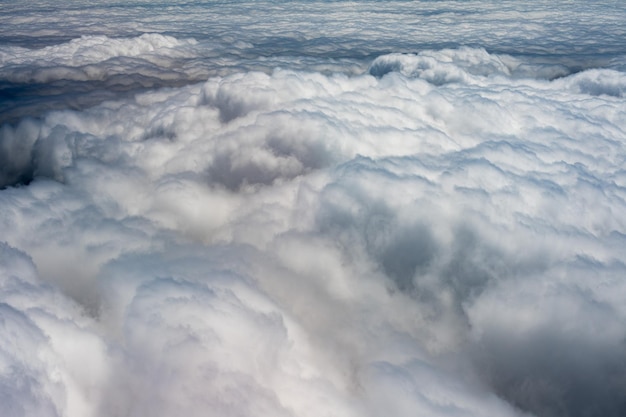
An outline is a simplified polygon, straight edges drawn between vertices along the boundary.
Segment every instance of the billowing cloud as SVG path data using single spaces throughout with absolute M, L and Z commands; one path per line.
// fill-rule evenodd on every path
M 362 2 L 363 10 L 339 1 L 319 10 L 320 3 L 297 4 L 289 13 L 273 2 L 241 22 L 250 5 L 216 7 L 176 6 L 168 23 L 162 11 L 138 16 L 143 6 L 95 5 L 93 10 L 69 12 L 66 26 L 71 38 L 44 45 L 38 29 L 28 36 L 24 28 L 42 12 L 38 5 L 29 14 L 12 5 L 14 41 L 0 47 L 0 88 L 16 94 L 2 103 L 7 109 L 0 130 L 0 412 L 3 416 L 256 415 L 279 416 L 530 416 L 545 417 L 622 416 L 626 410 L 626 291 L 625 90 L 618 7 L 607 19 L 603 32 L 590 32 L 589 49 L 605 42 L 607 52 L 546 52 L 551 46 L 572 44 L 606 6 L 586 7 L 579 12 L 592 19 L 555 30 L 556 22 L 569 21 L 574 11 L 504 2 L 502 12 L 485 3 Z M 120 32 L 83 33 L 104 9 Z M 408 50 L 409 32 L 384 32 L 392 22 L 413 29 L 423 48 Z M 496 23 L 480 47 L 459 46 L 473 42 L 489 20 Z M 325 38 L 312 34 L 327 21 L 337 31 Z M 561 39 L 539 44 L 533 38 L 555 32 Z M 63 27 L 52 11 L 49 37 Z M 503 28 L 511 31 L 495 49 L 495 39 Z M 231 29 L 240 25 L 241 37 L 228 38 Z

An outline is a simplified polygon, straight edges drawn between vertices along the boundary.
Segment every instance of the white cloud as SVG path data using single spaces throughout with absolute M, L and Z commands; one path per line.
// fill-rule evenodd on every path
M 626 208 L 624 75 L 616 61 L 607 68 L 583 69 L 604 56 L 593 55 L 578 68 L 558 53 L 530 56 L 532 39 L 573 16 L 567 8 L 559 15 L 546 3 L 530 11 L 524 3 L 504 4 L 501 11 L 476 1 L 477 13 L 458 3 L 388 3 L 374 15 L 369 2 L 357 11 L 341 1 L 321 10 L 302 4 L 288 15 L 275 3 L 252 14 L 245 25 L 232 4 L 212 11 L 212 33 L 196 5 L 166 24 L 160 13 L 131 22 L 138 11 L 108 10 L 122 33 L 169 26 L 175 35 L 198 22 L 182 36 L 103 33 L 31 49 L 2 45 L 2 81 L 27 89 L 34 81 L 61 88 L 59 102 L 36 92 L 11 109 L 12 124 L 0 125 L 0 322 L 0 400 L 0 414 L 10 416 L 206 415 L 357 416 L 426 414 L 436 416 L 620 416 L 624 412 L 625 264 Z M 458 41 L 475 39 L 489 21 L 495 22 L 483 48 L 433 47 L 449 35 Z M 97 13 L 76 11 L 66 22 L 69 33 L 80 34 Z M 382 30 L 418 4 L 424 6 L 415 19 L 403 19 L 392 40 Z M 100 88 L 150 79 L 154 83 L 101 97 Z M 579 37 L 581 23 L 556 31 L 564 45 Z M 85 81 L 87 108 L 70 109 L 71 98 Z M 36 21 L 38 7 L 10 26 L 26 37 L 22 24 Z M 325 41 L 312 33 L 326 21 L 337 31 Z M 368 58 L 367 40 L 381 37 L 371 47 L 399 52 Z M 503 28 L 511 31 L 499 53 L 489 53 Z M 406 51 L 412 35 L 432 46 L 419 51 Z M 228 38 L 229 29 L 243 23 L 240 39 Z M 596 8 L 581 11 L 594 23 Z M 616 30 L 613 18 L 607 20 L 606 33 Z M 529 47 L 514 56 L 515 44 Z M 282 22 L 270 26 L 270 14 Z

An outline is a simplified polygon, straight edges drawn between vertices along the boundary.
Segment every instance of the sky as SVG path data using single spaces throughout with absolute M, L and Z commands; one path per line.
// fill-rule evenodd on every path
M 10 417 L 226 416 L 319 417 L 433 416 L 438 417 L 620 417 L 626 414 L 626 12 L 622 1 L 256 1 L 0 2 L 0 415 Z

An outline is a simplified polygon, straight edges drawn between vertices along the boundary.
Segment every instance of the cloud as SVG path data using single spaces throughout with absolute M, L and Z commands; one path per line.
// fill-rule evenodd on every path
M 183 58 L 191 52 L 185 53 L 185 49 L 193 48 L 198 42 L 192 39 L 182 40 L 158 34 L 145 34 L 135 38 L 127 39 L 123 38 L 117 39 L 104 36 L 84 36 L 64 44 L 46 47 L 39 49 L 30 49 L 19 47 L 4 47 L 0 56 L 0 64 L 4 67 L 24 66 L 28 68 L 55 68 L 53 66 L 70 68 L 75 67 L 84 67 L 85 77 L 97 78 L 97 72 L 91 73 L 88 66 L 101 63 L 116 58 L 140 58 L 149 62 L 158 62 L 168 58 Z M 8 79 L 18 81 L 29 80 L 28 73 L 12 74 L 13 78 Z M 29 81 L 45 82 L 49 80 L 33 74 Z M 100 71 L 102 67 L 94 66 L 93 71 Z M 51 78 L 55 74 L 50 74 Z
M 370 74 L 379 77 L 393 71 L 397 71 L 408 77 L 419 77 L 439 86 L 451 82 L 468 82 L 468 76 L 473 75 L 485 76 L 492 75 L 510 75 L 511 69 L 496 56 L 488 54 L 485 50 L 466 48 L 455 50 L 428 51 L 415 55 L 394 54 L 378 57 L 371 65 L 369 70 Z
M 361 3 L 357 9 L 346 3 L 295 4 L 288 10 L 278 3 L 264 1 L 207 7 L 203 4 L 187 4 L 171 8 L 134 3 L 123 6 L 105 3 L 70 6 L 53 10 L 41 3 L 11 6 L 0 19 L 0 123 L 16 123 L 23 117 L 37 117 L 52 109 L 84 109 L 108 100 L 126 97 L 148 89 L 179 86 L 244 71 L 262 71 L 268 73 L 279 67 L 327 74 L 335 72 L 359 74 L 377 57 L 391 52 L 413 54 L 468 46 L 489 51 L 492 57 L 512 56 L 516 75 L 552 79 L 587 69 L 600 67 L 623 71 L 624 45 L 621 33 L 623 10 L 612 4 L 568 5 L 556 10 L 549 5 L 510 4 L 505 7 L 482 3 L 473 7 L 455 2 L 440 2 L 429 4 L 399 2 Z M 412 18 L 398 19 L 399 13 Z
M 495 390 L 517 404 L 524 404 L 539 415 L 619 415 L 623 410 L 624 365 L 623 358 L 624 345 L 623 312 L 621 308 L 607 301 L 607 292 L 624 295 L 624 287 L 617 277 L 623 274 L 624 265 L 606 265 L 603 273 L 598 273 L 597 264 L 578 260 L 575 266 L 560 265 L 540 277 L 532 276 L 515 286 L 518 297 L 511 297 L 507 287 L 494 287 L 468 309 L 478 342 L 475 355 Z M 606 290 L 595 291 L 589 289 L 589 279 Z M 517 329 L 510 326 L 511 322 L 518 323 Z M 497 318 L 492 312 L 498 311 Z
M 575 92 L 598 96 L 605 95 L 619 98 L 623 98 L 626 91 L 626 78 L 622 72 L 611 70 L 589 70 L 576 75 L 566 81 L 566 85 Z
M 102 381 L 108 372 L 109 365 L 106 359 L 106 348 L 101 338 L 92 332 L 93 322 L 82 315 L 82 310 L 56 289 L 40 279 L 33 261 L 24 253 L 2 242 L 0 246 L 0 283 L 1 287 L 0 314 L 4 337 L 0 349 L 1 367 L 2 409 L 4 414 L 14 416 L 24 416 L 33 414 L 49 416 L 68 415 L 93 415 L 94 407 L 93 402 L 98 400 Z
M 595 53 L 577 64 L 574 53 L 547 52 L 552 46 L 572 44 L 587 26 L 582 19 L 555 32 L 559 41 L 530 42 L 572 16 L 573 11 L 515 3 L 498 12 L 482 2 L 477 12 L 457 3 L 420 4 L 419 22 L 399 19 L 419 3 L 366 4 L 358 12 L 341 3 L 294 5 L 299 14 L 268 3 L 254 14 L 238 14 L 246 4 L 203 9 L 187 4 L 166 23 L 162 9 L 149 16 L 137 5 L 106 10 L 125 38 L 113 31 L 34 46 L 17 19 L 11 26 L 22 41 L 1 48 L 4 91 L 17 91 L 9 119 L 0 128 L 0 326 L 7 337 L 0 339 L 0 413 L 9 416 L 207 415 L 340 416 L 398 415 L 583 417 L 624 415 L 625 266 L 624 81 L 615 53 L 621 41 L 609 41 L 610 68 L 585 68 L 606 58 Z M 103 13 L 102 4 L 67 18 L 68 34 L 80 34 Z M 447 35 L 459 43 L 476 39 L 483 32 L 485 47 L 438 47 Z M 40 8 L 27 13 L 12 5 L 26 23 L 36 23 Z M 326 21 L 337 34 L 324 38 L 315 32 Z M 607 36 L 593 32 L 586 47 L 593 48 Z M 615 31 L 618 19 L 607 19 L 606 32 Z M 583 9 L 593 25 L 597 9 Z M 59 30 L 52 10 L 50 34 Z M 239 38 L 229 32 L 242 24 Z
M 283 4 L 268 1 L 250 3 L 246 2 L 209 7 L 203 4 L 189 4 L 172 6 L 148 5 L 140 2 L 121 5 L 103 3 L 75 6 L 52 10 L 44 4 L 14 5 L 4 14 L 1 35 L 9 43 L 39 47 L 41 43 L 57 44 L 86 35 L 96 34 L 111 37 L 133 37 L 145 33 L 166 33 L 179 39 L 192 37 L 202 41 L 206 39 L 218 44 L 236 45 L 242 42 L 258 45 L 260 50 L 251 52 L 252 56 L 290 55 L 294 57 L 306 55 L 333 57 L 350 54 L 367 58 L 389 51 L 400 52 L 416 52 L 422 49 L 439 49 L 463 45 L 482 46 L 488 50 L 509 53 L 513 51 L 528 55 L 558 56 L 579 65 L 603 59 L 602 54 L 623 53 L 622 25 L 624 9 L 612 3 L 568 4 L 558 8 L 548 3 L 512 3 L 505 6 L 481 2 L 469 5 L 451 1 L 440 1 L 436 3 L 409 3 L 396 1 L 381 3 L 361 2 L 358 7 L 348 3 L 299 2 L 286 9 Z M 584 53 L 596 47 L 595 54 Z

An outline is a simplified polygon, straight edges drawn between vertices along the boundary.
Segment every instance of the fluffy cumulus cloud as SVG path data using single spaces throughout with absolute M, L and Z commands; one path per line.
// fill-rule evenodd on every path
M 172 17 L 168 27 L 159 12 L 133 20 L 129 17 L 155 6 L 137 3 L 125 11 L 102 1 L 93 10 L 105 9 L 123 34 L 83 34 L 97 13 L 66 8 L 68 32 L 76 37 L 34 47 L 23 28 L 46 8 L 38 4 L 29 14 L 12 5 L 14 37 L 0 47 L 0 88 L 15 95 L 0 103 L 7 111 L 0 129 L 0 410 L 2 416 L 350 416 L 618 417 L 626 414 L 626 118 L 622 26 L 612 29 L 613 13 L 604 30 L 587 38 L 593 47 L 606 43 L 606 53 L 573 51 L 587 58 L 578 67 L 562 52 L 541 53 L 531 36 L 520 55 L 492 51 L 490 33 L 483 47 L 449 46 L 405 52 L 405 34 L 386 44 L 383 23 L 409 6 L 431 29 L 447 23 L 458 43 L 468 43 L 489 16 L 497 30 L 511 29 L 502 49 L 519 46 L 521 33 L 538 34 L 573 16 L 568 9 L 504 2 L 499 13 L 490 2 L 389 3 L 374 14 L 374 2 L 353 3 L 299 4 L 290 16 L 274 2 L 242 22 L 247 5 L 206 8 L 203 15 L 215 17 L 215 39 L 184 31 L 184 19 L 201 22 L 197 5 L 169 5 Z M 325 42 L 308 35 L 325 20 L 338 26 Z M 370 38 L 382 51 L 371 57 L 361 42 Z M 240 39 L 228 39 L 228 27 L 242 26 Z M 559 33 L 565 45 L 575 36 L 564 27 Z M 57 22 L 51 13 L 48 37 L 54 39 Z M 162 34 L 132 33 L 133 24 Z M 466 30 L 451 24 L 466 15 Z M 280 25 L 270 26 L 270 13 L 277 13 Z M 590 16 L 597 10 L 587 5 L 579 12 Z M 428 42 L 443 43 L 435 31 Z M 356 45 L 356 56 L 344 53 Z

